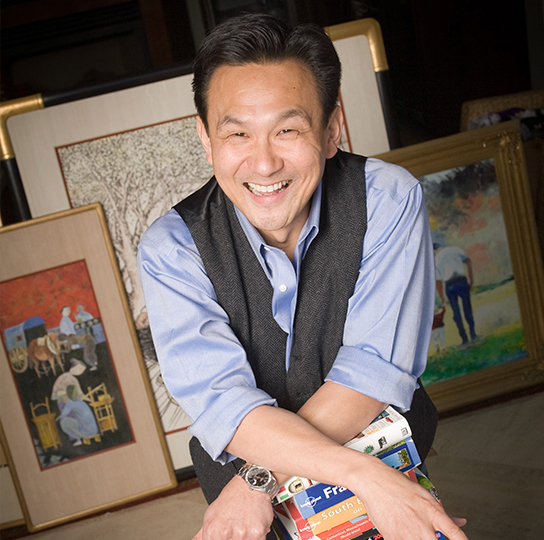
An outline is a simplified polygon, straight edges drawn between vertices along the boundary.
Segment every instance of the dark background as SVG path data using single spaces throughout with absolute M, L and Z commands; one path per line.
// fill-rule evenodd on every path
M 462 102 L 469 100 L 544 88 L 544 29 L 542 0 L 513 0 L 505 4 L 494 0 L 118 0 L 1 0 L 1 102 L 37 93 L 53 94 L 141 74 L 160 68 L 191 63 L 196 48 L 207 31 L 219 22 L 245 11 L 271 12 L 290 23 L 311 22 L 327 26 L 365 17 L 374 17 L 381 24 L 390 70 L 394 107 L 402 146 L 459 132 Z M 10 200 L 2 181 L 2 216 L 5 225 L 10 222 Z

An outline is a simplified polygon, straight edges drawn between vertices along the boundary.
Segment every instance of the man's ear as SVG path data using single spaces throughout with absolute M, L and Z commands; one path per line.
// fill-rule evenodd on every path
M 213 162 L 212 155 L 210 139 L 206 129 L 204 123 L 200 117 L 201 116 L 196 116 L 196 128 L 202 145 L 206 153 L 206 158 L 209 163 L 213 166 Z
M 330 116 L 327 128 L 327 142 L 326 155 L 327 159 L 332 158 L 336 154 L 342 133 L 344 121 L 342 110 L 340 106 L 336 106 Z

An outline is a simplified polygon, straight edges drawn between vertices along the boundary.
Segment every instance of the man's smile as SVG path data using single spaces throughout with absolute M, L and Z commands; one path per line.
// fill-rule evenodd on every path
M 251 183 L 245 183 L 244 185 L 254 194 L 260 196 L 279 193 L 288 187 L 292 180 L 286 180 L 288 181 L 279 182 L 272 185 L 267 186 Z

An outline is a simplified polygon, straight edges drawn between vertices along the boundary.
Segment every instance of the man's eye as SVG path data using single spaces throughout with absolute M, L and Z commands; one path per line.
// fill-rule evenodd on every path
M 247 134 L 242 132 L 239 132 L 232 134 L 236 137 L 246 137 L 247 135 Z
M 293 129 L 284 129 L 279 132 L 279 135 L 294 135 L 298 133 L 298 131 Z

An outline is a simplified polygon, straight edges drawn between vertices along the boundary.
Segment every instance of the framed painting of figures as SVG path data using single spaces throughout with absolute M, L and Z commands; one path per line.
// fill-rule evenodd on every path
M 544 379 L 544 278 L 522 149 L 518 121 L 513 121 L 412 146 L 375 156 L 406 168 L 420 180 L 423 188 L 432 231 L 436 270 L 435 313 L 426 371 L 421 378 L 440 411 L 451 410 L 541 383 Z
M 175 477 L 150 388 L 101 206 L 93 204 L 0 229 L 0 246 L 3 262 L 0 272 L 0 327 L 1 419 L 10 465 L 28 529 L 34 531 L 77 518 L 93 512 L 171 488 L 175 485 Z M 70 485 L 84 486 L 84 489 L 68 489 Z

